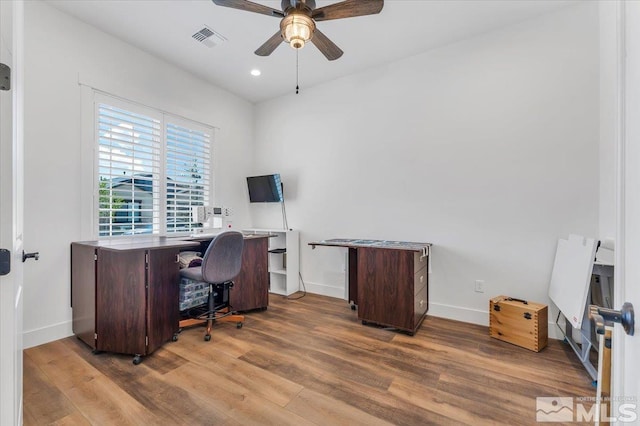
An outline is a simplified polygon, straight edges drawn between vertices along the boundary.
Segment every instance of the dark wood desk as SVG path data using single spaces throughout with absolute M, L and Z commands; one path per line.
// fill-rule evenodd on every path
M 148 355 L 174 336 L 178 331 L 179 301 L 179 268 L 178 255 L 181 250 L 198 246 L 197 242 L 182 241 L 162 238 L 135 239 L 77 242 L 71 243 L 71 287 L 72 327 L 74 334 L 96 351 L 105 351 L 135 355 L 134 364 L 140 363 L 141 356 Z
M 411 242 L 379 240 L 332 239 L 309 243 L 313 248 L 317 246 L 348 247 L 348 267 L 349 299 L 354 310 L 357 304 L 358 316 L 364 324 L 371 323 L 392 327 L 412 335 L 417 331 L 428 309 L 428 288 L 429 272 L 428 267 L 431 244 Z
M 179 330 L 179 287 L 180 277 L 178 255 L 183 250 L 199 250 L 204 242 L 209 242 L 212 236 L 186 240 L 155 237 L 79 242 L 71 243 L 71 288 L 72 328 L 75 335 L 96 351 L 104 351 L 134 355 L 135 364 L 166 342 L 175 338 Z M 230 302 L 234 310 L 249 310 L 267 307 L 269 282 L 268 267 L 268 236 L 260 235 L 245 236 L 241 274 L 234 281 Z
M 259 234 L 245 234 L 241 270 L 238 276 L 234 280 L 234 285 L 230 293 L 230 302 L 231 306 L 234 311 L 248 311 L 267 308 L 269 299 L 268 243 L 268 239 L 273 235 Z M 208 237 L 192 237 L 190 240 L 200 242 L 200 251 L 204 253 L 212 238 L 211 236 Z

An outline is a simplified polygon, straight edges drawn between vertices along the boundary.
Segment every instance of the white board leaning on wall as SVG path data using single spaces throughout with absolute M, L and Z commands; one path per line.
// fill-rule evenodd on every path
M 549 297 L 575 329 L 581 327 L 589 289 L 597 245 L 597 240 L 577 235 L 571 234 L 567 240 L 559 239 L 549 290 Z

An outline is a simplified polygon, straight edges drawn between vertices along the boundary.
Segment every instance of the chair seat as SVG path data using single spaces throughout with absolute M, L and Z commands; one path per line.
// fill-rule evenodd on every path
M 203 281 L 202 269 L 199 265 L 198 267 L 185 268 L 180 270 L 180 275 L 183 277 L 191 279 L 195 281 Z

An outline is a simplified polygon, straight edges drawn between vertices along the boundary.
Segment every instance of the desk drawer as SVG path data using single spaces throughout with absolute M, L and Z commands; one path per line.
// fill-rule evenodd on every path
M 414 273 L 418 272 L 418 271 L 427 266 L 428 262 L 428 256 L 423 256 L 423 252 L 415 252 L 414 257 Z
M 414 301 L 414 325 L 416 326 L 420 323 L 421 319 L 428 310 L 428 285 L 423 285 L 416 293 Z
M 419 291 L 421 291 L 423 287 L 427 285 L 428 281 L 428 272 L 427 268 L 423 268 L 414 275 L 414 295 L 418 295 Z

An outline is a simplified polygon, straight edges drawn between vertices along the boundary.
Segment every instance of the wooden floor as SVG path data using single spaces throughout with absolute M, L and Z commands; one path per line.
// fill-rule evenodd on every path
M 553 340 L 540 354 L 489 338 L 487 328 L 428 316 L 415 336 L 362 325 L 345 301 L 310 294 L 295 301 L 272 295 L 268 311 L 249 313 L 241 330 L 231 323 L 215 324 L 210 342 L 203 342 L 203 327 L 184 330 L 177 342 L 169 342 L 134 367 L 131 356 L 105 353 L 94 355 L 86 345 L 72 337 L 24 350 L 24 425 L 60 424 L 75 425 L 363 425 L 487 424 L 527 425 L 536 423 L 536 397 L 590 397 L 596 394 L 588 375 L 570 348 L 561 342 Z

